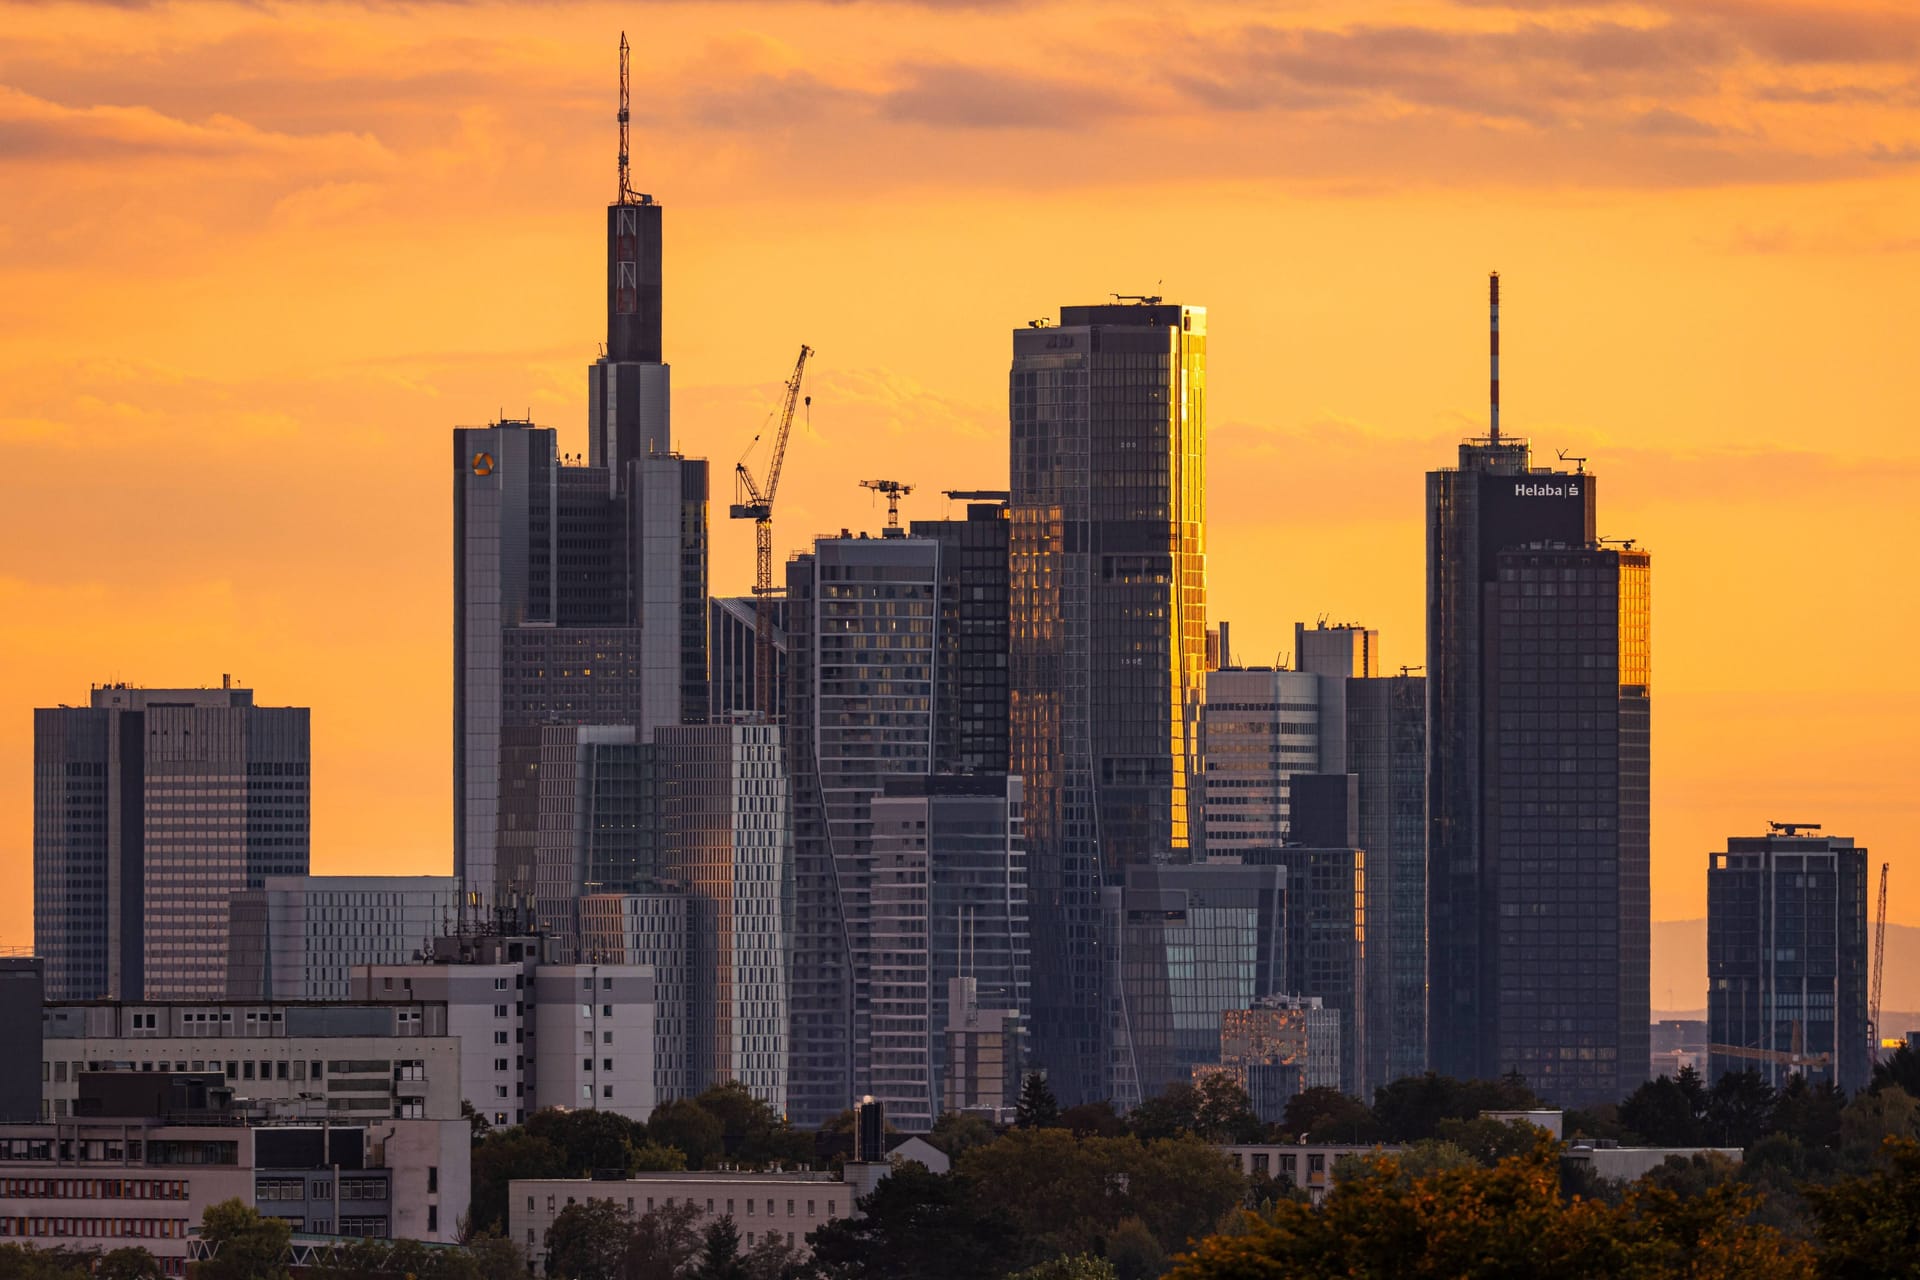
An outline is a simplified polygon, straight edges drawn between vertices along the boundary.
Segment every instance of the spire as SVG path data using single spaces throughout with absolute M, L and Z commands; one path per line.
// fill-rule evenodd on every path
M 629 66 L 630 46 L 622 30 L 619 49 L 619 108 L 617 117 L 619 126 L 619 194 L 617 204 L 652 204 L 651 195 L 635 192 L 631 186 L 629 162 L 629 123 L 630 119 Z
M 1499 272 L 1490 272 L 1489 283 L 1490 311 L 1490 388 L 1491 394 L 1490 441 L 1497 445 L 1500 440 L 1500 399 L 1499 332 L 1500 285 Z M 623 122 L 623 164 L 624 160 L 624 126 Z M 623 105 L 624 99 L 624 73 L 623 69 Z M 623 106 L 622 120 L 625 118 Z

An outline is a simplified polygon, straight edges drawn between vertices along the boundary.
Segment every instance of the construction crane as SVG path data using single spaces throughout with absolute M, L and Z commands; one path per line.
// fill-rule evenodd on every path
M 893 480 L 861 480 L 859 486 L 884 494 L 888 502 L 888 520 L 882 537 L 895 538 L 904 536 L 899 524 L 899 500 L 915 491 L 912 485 Z
M 756 482 L 745 460 L 765 432 L 756 435 L 736 465 L 735 500 L 728 511 L 732 519 L 752 519 L 755 523 L 756 549 L 755 576 L 755 698 L 758 710 L 770 720 L 776 712 L 773 650 L 773 598 L 777 593 L 772 580 L 772 512 L 792 423 L 798 405 L 804 370 L 813 349 L 803 344 L 792 374 L 785 385 L 764 480 Z
M 1797 1019 L 1791 1023 L 1791 1050 L 1785 1051 L 1713 1043 L 1707 1046 L 1709 1054 L 1786 1066 L 1803 1074 L 1806 1067 L 1828 1067 L 1832 1061 L 1832 1055 L 1828 1053 L 1807 1054 L 1804 1050 L 1804 1025 Z
M 1004 490 L 947 490 L 942 493 L 949 499 L 964 501 L 978 501 L 989 502 L 996 501 L 1004 503 L 1010 501 L 1010 491 Z
M 1875 946 L 1870 998 L 1869 1021 L 1869 1062 L 1877 1066 L 1879 1059 L 1882 988 L 1890 863 L 1883 862 L 1880 873 L 1875 934 Z

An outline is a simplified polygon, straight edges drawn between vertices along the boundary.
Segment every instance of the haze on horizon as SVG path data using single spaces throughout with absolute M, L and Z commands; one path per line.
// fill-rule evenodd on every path
M 1008 331 L 1065 304 L 1145 291 L 1210 308 L 1209 608 L 1246 662 L 1286 653 L 1293 622 L 1325 615 L 1380 628 L 1389 669 L 1422 662 L 1423 476 L 1486 424 L 1484 272 L 1503 272 L 1503 427 L 1600 475 L 1603 532 L 1654 551 L 1654 919 L 1702 916 L 1706 852 L 1773 819 L 1816 820 L 1888 857 L 1919 837 L 1920 672 L 1906 651 L 1920 614 L 1905 553 L 1920 531 L 1911 301 L 1920 291 L 1920 13 L 1895 4 L 1720 0 L 1220 4 L 1071 6 L 1053 1 L 494 5 L 0 2 L 0 546 L 0 945 L 31 941 L 32 707 L 84 701 L 90 683 L 212 684 L 229 671 L 264 703 L 314 708 L 314 872 L 445 872 L 450 865 L 450 428 L 526 412 L 584 452 L 585 370 L 601 335 L 603 207 L 615 190 L 615 44 L 623 26 L 635 45 L 635 177 L 667 207 L 667 336 L 678 447 L 714 461 L 712 589 L 734 594 L 751 581 L 752 533 L 724 518 L 728 469 L 762 424 L 801 341 L 815 346 L 810 426 L 796 430 L 775 527 L 782 554 L 843 526 L 878 529 L 885 507 L 856 482 L 881 475 L 915 484 L 903 516 L 944 513 L 938 490 L 1004 485 Z M 1920 924 L 1920 873 L 1895 865 L 1891 918 Z

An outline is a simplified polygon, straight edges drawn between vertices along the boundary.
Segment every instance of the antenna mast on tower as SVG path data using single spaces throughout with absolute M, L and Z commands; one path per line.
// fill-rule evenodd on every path
M 618 204 L 653 204 L 652 195 L 635 192 L 631 186 L 629 162 L 629 128 L 630 114 L 629 63 L 630 47 L 623 30 L 621 34 L 619 50 L 619 108 L 618 112 L 619 136 L 619 193 Z
M 1490 387 L 1491 391 L 1490 440 L 1497 445 L 1500 440 L 1500 389 L 1499 344 L 1500 277 L 1498 271 L 1490 273 L 1489 281 L 1490 319 Z M 623 158 L 625 153 L 624 134 L 624 92 L 625 78 L 623 53 Z

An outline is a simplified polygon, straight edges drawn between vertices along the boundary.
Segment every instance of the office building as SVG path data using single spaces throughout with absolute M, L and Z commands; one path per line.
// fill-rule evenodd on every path
M 1347 694 L 1351 680 L 1377 677 L 1380 673 L 1380 641 L 1378 632 L 1353 623 L 1329 624 L 1322 618 L 1312 627 L 1296 622 L 1294 665 L 1298 671 L 1319 676 L 1321 773 L 1349 772 L 1347 732 Z
M 0 1124 L 0 1238 L 35 1248 L 113 1249 L 138 1245 L 154 1255 L 164 1276 L 181 1277 L 207 1254 L 197 1234 L 207 1207 L 234 1198 L 290 1225 L 295 1262 L 312 1262 L 312 1250 L 343 1237 L 408 1239 L 454 1244 L 469 1206 L 471 1136 L 466 1120 L 271 1120 L 231 1096 L 217 1075 L 198 1073 L 152 1075 L 96 1071 L 81 1084 L 80 1116 L 55 1123 Z
M 1597 542 L 1595 476 L 1534 466 L 1528 441 L 1499 433 L 1496 366 L 1493 422 L 1488 436 L 1461 444 L 1458 465 L 1427 476 L 1429 995 L 1430 1062 L 1435 1071 L 1462 1078 L 1490 1078 L 1516 1070 L 1543 1096 L 1566 1105 L 1616 1100 L 1643 1080 L 1648 1054 L 1648 556 Z M 1492 285 L 1497 350 L 1498 278 Z
M 1367 854 L 1367 974 L 1368 1077 L 1377 1087 L 1425 1071 L 1427 1038 L 1426 679 L 1404 674 L 1346 680 L 1347 770 L 1355 780 L 1357 792 L 1357 846 Z
M 1102 947 L 1104 888 L 1124 885 L 1127 868 L 1185 861 L 1192 856 L 1200 795 L 1195 780 L 1205 661 L 1205 310 L 1151 301 L 1063 308 L 1057 326 L 1042 322 L 1014 331 L 1010 381 L 1010 771 L 1024 777 L 1034 918 L 1034 1055 L 1065 1106 L 1109 1097 L 1110 1021 Z
M 690 1045 L 693 1033 L 697 990 L 717 979 L 712 970 L 694 973 L 696 904 L 694 897 L 677 887 L 666 887 L 654 893 L 587 894 L 578 899 L 579 935 L 576 958 L 580 963 L 651 966 L 655 979 L 655 1020 L 654 1085 L 656 1096 L 663 1102 L 698 1094 L 709 1081 L 695 1077 Z
M 244 1001 L 315 1001 L 347 999 L 353 970 L 358 965 L 403 963 L 429 953 L 434 938 L 451 930 L 460 910 L 459 892 L 452 877 L 416 876 L 269 876 L 260 887 L 233 893 L 229 900 L 229 942 L 226 999 Z
M 42 1036 L 40 1012 L 44 998 L 44 974 L 42 962 L 35 957 L 0 957 L 0 1026 L 8 1028 L 9 1050 L 0 1057 L 0 1122 L 23 1122 L 39 1119 L 42 1085 L 39 1064 Z
M 1486 599 L 1487 686 L 1483 691 L 1483 847 L 1493 855 L 1486 878 L 1495 908 L 1493 1061 L 1502 1073 L 1517 1070 L 1543 1097 L 1566 1106 L 1618 1100 L 1644 1081 L 1650 1052 L 1649 725 L 1649 558 L 1643 550 L 1545 545 L 1501 551 Z
M 1225 1074 L 1248 1093 L 1255 1115 L 1265 1124 L 1281 1121 L 1289 1099 L 1311 1088 L 1340 1088 L 1342 1076 L 1340 1057 L 1340 1014 L 1318 998 L 1276 994 L 1259 1000 L 1250 1008 L 1223 1011 L 1219 1028 L 1219 1065 L 1194 1067 L 1196 1081 L 1211 1073 Z
M 790 1109 L 796 1125 L 818 1125 L 872 1090 L 864 1072 L 871 1059 L 870 1029 L 872 832 L 871 804 L 889 776 L 922 776 L 933 771 L 941 543 L 929 538 L 819 538 L 813 551 L 788 563 L 788 743 L 794 802 L 794 915 Z
M 1106 889 L 1111 973 L 1107 982 L 1114 994 L 1108 1005 L 1114 1060 L 1109 1069 L 1116 1105 L 1125 1110 L 1191 1076 L 1194 1066 L 1218 1062 L 1221 1015 L 1288 988 L 1288 904 L 1293 893 L 1289 873 L 1270 867 L 1213 861 L 1182 865 L 1139 865 L 1128 869 L 1125 885 Z
M 524 1122 L 528 1115 L 551 1106 L 614 1111 L 631 1119 L 644 1119 L 662 1099 L 656 1092 L 654 1062 L 659 1055 L 680 1052 L 656 1021 L 655 972 L 645 964 L 555 963 L 546 939 L 503 932 L 467 932 L 435 940 L 432 954 L 422 963 L 365 966 L 354 971 L 352 999 L 357 1003 L 443 1007 L 445 1031 L 461 1045 L 460 1088 L 475 1112 L 497 1128 Z
M 974 1113 L 997 1125 L 1011 1124 L 1016 1114 L 1018 1097 L 1024 1077 L 1022 1068 L 1025 1028 L 1018 1009 L 982 1007 L 976 978 L 953 978 L 948 982 L 941 1112 Z
M 337 1003 L 199 1001 L 187 1003 L 101 1002 L 47 1005 L 43 1018 L 41 1119 L 59 1120 L 80 1115 L 81 1086 L 87 1072 L 220 1076 L 225 1093 L 236 1102 L 269 1110 L 308 1103 L 331 1120 L 459 1119 L 462 1100 L 462 1044 L 448 1026 L 445 1005 L 421 1001 Z
M 1866 1087 L 1871 1075 L 1870 1047 L 1875 1037 L 1868 1009 L 1869 857 L 1851 838 L 1822 835 L 1814 824 L 1777 824 L 1766 836 L 1729 837 L 1725 851 L 1710 854 L 1708 874 L 1708 1074 L 1711 1082 L 1730 1072 L 1754 1071 L 1779 1088 L 1795 1073 L 1854 1092 Z
M 1008 560 L 1010 527 L 1005 500 L 968 501 L 964 519 L 913 520 L 909 531 L 914 538 L 930 538 L 939 543 L 939 603 L 934 755 L 936 770 L 964 773 L 1007 773 L 1009 768 L 1009 653 Z
M 1340 1015 L 1342 1086 L 1345 1093 L 1369 1098 L 1376 1083 L 1368 1075 L 1367 991 L 1370 962 L 1366 854 L 1348 841 L 1320 844 L 1295 844 L 1272 849 L 1246 851 L 1241 857 L 1248 865 L 1284 868 L 1286 893 L 1285 928 L 1286 993 L 1317 998 Z M 1308 821 L 1302 834 L 1308 838 L 1338 836 L 1339 824 Z M 1333 774 L 1337 781 L 1335 804 L 1339 806 L 1350 778 Z
M 740 723 L 663 729 L 655 737 L 662 772 L 663 874 L 692 896 L 691 969 L 694 978 L 687 1049 L 692 1077 L 698 1086 L 736 1080 L 780 1113 L 788 1111 L 789 1077 L 790 921 L 794 921 L 794 854 L 791 800 L 779 725 Z
M 508 1187 L 509 1237 L 525 1251 L 532 1276 L 546 1275 L 547 1235 L 555 1219 L 570 1205 L 605 1201 L 635 1220 L 657 1209 L 691 1204 L 701 1213 L 695 1228 L 702 1232 L 713 1222 L 730 1216 L 738 1233 L 743 1254 L 774 1236 L 806 1255 L 808 1234 L 832 1221 L 854 1215 L 854 1203 L 884 1176 L 890 1166 L 847 1163 L 844 1176 L 824 1171 L 753 1171 L 734 1170 L 638 1172 L 621 1179 L 513 1179 Z
M 1201 719 L 1204 800 L 1203 825 L 1206 851 L 1209 857 L 1231 856 L 1247 849 L 1274 847 L 1288 841 L 1290 780 L 1294 775 L 1322 773 L 1321 686 L 1334 683 L 1308 672 L 1261 668 L 1225 667 L 1205 673 L 1206 702 Z
M 619 472 L 558 455 L 554 430 L 505 420 L 487 428 L 455 430 L 455 869 L 465 889 L 490 905 L 519 890 L 502 879 L 499 846 L 504 731 L 548 726 L 632 726 L 644 744 L 657 728 L 706 718 L 706 463 L 665 452 L 627 461 Z
M 49 999 L 221 997 L 227 972 L 227 899 L 233 893 L 261 886 L 267 876 L 306 874 L 310 847 L 310 722 L 307 708 L 254 706 L 253 693 L 224 682 L 220 689 L 143 689 L 120 684 L 94 688 L 88 706 L 35 710 L 34 835 L 35 933 Z
M 1012 1015 L 1000 1021 L 1002 1031 L 1018 1029 L 1030 1017 L 1028 896 L 1021 824 L 1021 780 L 1001 774 L 961 775 L 891 776 L 870 803 L 872 863 L 870 907 L 872 953 L 869 1075 L 872 1096 L 885 1106 L 889 1121 L 903 1132 L 927 1132 L 942 1113 L 949 1037 L 955 1022 L 949 1002 L 953 982 L 967 978 L 971 1002 Z
M 709 607 L 709 629 L 711 660 L 709 720 L 718 723 L 740 716 L 753 716 L 760 712 L 757 689 L 757 603 L 754 597 L 713 597 Z M 786 703 L 787 646 L 785 628 L 787 601 L 783 596 L 770 599 L 775 716 L 783 716 Z

